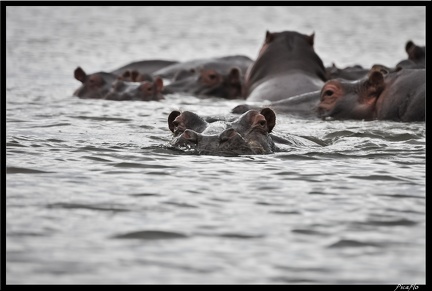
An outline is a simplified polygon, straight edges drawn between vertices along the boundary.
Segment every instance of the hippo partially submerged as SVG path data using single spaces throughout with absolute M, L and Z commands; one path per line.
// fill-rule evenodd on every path
M 324 144 L 315 138 L 286 135 L 281 136 L 273 133 L 273 129 L 276 122 L 276 116 L 274 111 L 269 108 L 265 108 L 258 110 L 250 110 L 238 117 L 219 118 L 211 117 L 204 118 L 190 111 L 172 111 L 168 118 L 168 126 L 173 134 L 173 139 L 169 142 L 171 147 L 187 150 L 201 154 L 224 155 L 245 155 L 268 154 L 281 151 L 285 151 L 293 147 L 314 146 L 323 146 Z
M 388 120 L 408 122 L 413 121 L 425 121 L 426 104 L 425 106 L 426 88 L 426 74 L 425 69 L 403 69 L 399 67 L 392 71 L 388 71 L 387 68 L 380 66 L 374 66 L 370 71 L 367 77 L 358 81 L 350 82 L 340 79 L 330 80 L 322 87 L 318 113 L 319 117 L 324 119 L 328 117 L 335 119 L 384 120 Z
M 285 31 L 277 33 L 271 33 L 267 30 L 264 43 L 255 62 L 248 70 L 245 77 L 245 94 L 247 101 L 261 101 L 266 100 L 275 101 L 284 99 L 301 94 L 319 90 L 326 80 L 326 72 L 322 61 L 313 49 L 314 41 L 314 34 L 306 35 L 293 31 Z
M 173 147 L 192 149 L 201 154 L 238 155 L 245 154 L 266 154 L 273 153 L 275 149 L 275 144 L 269 134 L 275 125 L 276 117 L 274 112 L 270 108 L 265 108 L 260 111 L 251 110 L 245 113 L 235 120 L 231 122 L 221 122 L 207 123 L 204 119 L 193 113 L 188 111 L 183 112 L 175 111 L 171 112 L 168 118 L 168 125 L 173 134 L 173 138 L 170 143 Z

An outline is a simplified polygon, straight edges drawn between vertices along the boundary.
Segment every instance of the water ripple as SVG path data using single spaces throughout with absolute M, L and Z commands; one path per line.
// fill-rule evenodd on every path
M 138 231 L 130 232 L 113 236 L 112 238 L 129 239 L 140 239 L 147 240 L 166 239 L 170 239 L 187 238 L 188 236 L 182 233 L 169 231 L 148 230 L 144 230 L 142 231 Z
M 375 243 L 358 241 L 358 240 L 341 239 L 341 240 L 329 245 L 328 248 L 336 248 L 355 247 L 379 247 L 380 245 Z
M 9 174 L 15 174 L 19 173 L 28 174 L 40 174 L 47 173 L 51 173 L 53 172 L 47 171 L 37 170 L 28 168 L 14 167 L 7 167 L 6 169 L 6 173 Z
M 90 205 L 74 203 L 52 203 L 54 204 L 49 204 L 45 207 L 50 208 L 54 208 L 75 209 L 86 209 L 91 210 L 104 211 L 121 212 L 130 211 L 129 209 L 119 208 L 114 207 L 110 206 L 98 205 Z

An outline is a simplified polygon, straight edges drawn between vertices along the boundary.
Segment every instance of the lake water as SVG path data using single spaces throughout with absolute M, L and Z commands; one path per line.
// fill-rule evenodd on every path
M 172 110 L 188 110 L 204 115 L 224 115 L 241 102 L 213 98 L 201 100 L 193 96 L 169 95 L 161 102 L 119 102 L 104 100 L 83 100 L 71 95 L 80 84 L 72 75 L 78 65 L 87 72 L 110 71 L 133 61 L 149 59 L 185 60 L 240 54 L 255 58 L 267 31 L 295 30 L 305 34 L 315 33 L 315 49 L 328 67 L 332 62 L 341 67 L 356 64 L 368 67 L 376 63 L 392 66 L 406 57 L 404 47 L 407 40 L 425 45 L 425 7 L 6 7 L 6 284 L 52 283 L 65 284 L 92 283 L 110 284 L 233 283 L 318 283 L 425 284 L 425 174 L 426 124 L 382 121 L 325 121 L 278 114 L 274 132 L 320 139 L 328 145 L 321 147 L 294 147 L 269 155 L 223 157 L 187 154 L 166 148 L 171 136 L 166 119 Z

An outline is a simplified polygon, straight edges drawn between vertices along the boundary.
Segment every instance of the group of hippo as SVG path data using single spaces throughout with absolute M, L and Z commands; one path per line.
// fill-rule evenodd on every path
M 238 116 L 230 119 L 204 118 L 188 111 L 172 111 L 168 118 L 168 127 L 173 132 L 172 146 L 197 150 L 201 153 L 232 154 L 269 154 L 279 149 L 274 142 L 285 144 L 302 143 L 298 140 L 289 140 L 275 136 L 271 133 L 276 121 L 276 113 L 288 113 L 307 118 L 374 120 L 390 120 L 406 122 L 417 121 L 425 121 L 425 97 L 426 83 L 425 46 L 418 46 L 411 41 L 407 42 L 405 48 L 408 58 L 399 62 L 393 68 L 377 64 L 368 70 L 358 65 L 339 69 L 335 65 L 325 68 L 321 59 L 314 50 L 314 34 L 306 35 L 294 31 L 272 32 L 266 31 L 264 42 L 255 61 L 240 55 L 180 62 L 165 60 L 149 60 L 132 63 L 110 72 L 99 72 L 87 75 L 81 67 L 75 68 L 74 77 L 83 84 L 73 93 L 80 98 L 90 98 L 114 100 L 159 100 L 172 93 L 192 95 L 198 97 L 217 97 L 227 99 L 243 99 L 255 103 L 267 100 L 266 107 L 253 106 L 246 104 L 236 106 L 231 113 Z

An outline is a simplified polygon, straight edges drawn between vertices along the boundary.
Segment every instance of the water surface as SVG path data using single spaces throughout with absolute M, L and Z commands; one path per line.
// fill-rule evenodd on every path
M 336 121 L 308 120 L 279 113 L 274 131 L 278 134 L 304 136 L 321 140 L 328 145 L 321 147 L 305 146 L 291 147 L 270 155 L 223 157 L 185 154 L 165 147 L 171 136 L 166 120 L 171 110 L 189 110 L 205 115 L 224 115 L 240 102 L 213 98 L 201 100 L 193 96 L 170 95 L 160 102 L 120 102 L 100 100 L 81 100 L 71 95 L 80 83 L 73 78 L 73 71 L 78 65 L 88 72 L 111 70 L 133 61 L 148 59 L 184 60 L 240 54 L 255 58 L 267 31 L 295 30 L 307 34 L 315 33 L 315 49 L 327 66 L 334 62 L 341 67 L 356 64 L 368 67 L 376 63 L 392 66 L 407 57 L 403 47 L 409 38 L 420 45 L 425 43 L 425 7 L 7 7 L 6 12 L 6 276 L 8 284 L 51 283 L 306 283 L 369 283 L 392 284 L 425 283 L 425 123 L 404 123 L 385 121 Z

